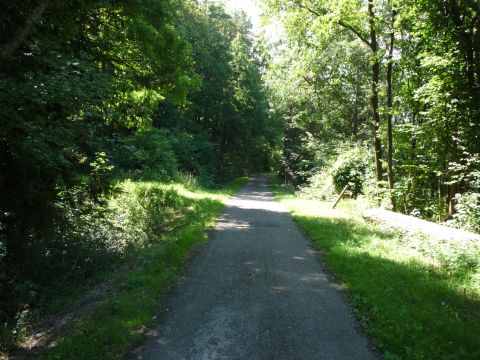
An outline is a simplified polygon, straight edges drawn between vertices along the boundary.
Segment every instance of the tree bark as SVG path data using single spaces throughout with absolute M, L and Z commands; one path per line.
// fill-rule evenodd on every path
M 387 69 L 387 158 L 388 180 L 392 207 L 394 212 L 396 210 L 396 203 L 395 194 L 393 193 L 394 187 L 393 153 L 393 54 L 395 38 L 395 31 L 394 29 L 397 12 L 394 8 L 392 11 L 391 23 L 390 38 L 388 58 Z
M 372 63 L 371 67 L 372 71 L 371 92 L 371 96 L 370 103 L 373 121 L 373 132 L 375 153 L 376 173 L 378 186 L 380 187 L 383 180 L 382 151 L 381 139 L 379 133 L 380 124 L 379 105 L 378 88 L 380 73 L 380 62 L 378 56 L 378 50 L 377 35 L 375 23 L 375 9 L 373 0 L 368 0 L 368 9 L 370 33 L 370 45 L 372 56 Z
M 337 21 L 338 25 L 348 30 L 354 34 L 364 43 L 370 48 L 372 55 L 372 62 L 371 69 L 372 73 L 371 84 L 370 106 L 373 120 L 373 133 L 375 153 L 376 173 L 378 186 L 380 187 L 383 180 L 382 149 L 381 139 L 379 133 L 380 124 L 379 103 L 378 88 L 380 73 L 380 61 L 378 55 L 378 47 L 376 25 L 376 17 L 374 0 L 368 0 L 368 8 L 369 26 L 370 40 L 360 31 L 353 26 L 342 21 Z M 298 5 L 318 17 L 322 17 L 321 13 L 300 3 Z
M 411 197 L 416 190 L 417 184 L 416 186 L 417 176 L 417 166 L 410 166 L 408 171 L 410 180 L 407 186 L 407 192 L 404 199 L 404 210 L 403 208 L 404 213 L 408 213 L 410 210 L 409 203 L 406 196 Z M 417 148 L 417 134 L 416 130 L 417 124 L 416 117 L 417 119 L 417 107 L 415 106 L 413 110 L 412 119 L 413 130 L 412 135 L 410 147 L 411 147 L 410 164 L 412 165 L 416 165 L 417 155 L 416 156 Z
M 450 181 L 448 185 L 447 204 L 448 217 L 452 218 L 455 211 L 455 196 L 459 191 L 459 184 L 455 177 L 458 174 L 455 172 L 450 173 Z M 450 150 L 450 163 L 456 163 L 458 160 L 458 122 L 456 121 L 454 125 L 454 130 L 452 134 L 452 142 Z
M 48 5 L 51 0 L 41 0 L 33 11 L 29 18 L 27 20 L 23 27 L 19 29 L 11 41 L 7 44 L 4 45 L 6 50 L 0 53 L 0 66 L 2 66 L 3 62 L 15 53 L 19 47 L 20 47 L 31 32 L 34 26 L 40 19 Z
M 480 11 L 478 11 L 474 20 L 473 33 L 474 31 L 474 49 L 475 65 L 476 83 L 475 83 L 477 88 L 480 87 Z
M 454 33 L 459 43 L 461 49 L 464 53 L 466 64 L 465 72 L 467 83 L 470 89 L 473 89 L 475 85 L 475 70 L 474 47 L 473 30 L 470 25 L 465 23 L 465 16 L 461 14 L 461 10 L 464 5 L 459 4 L 457 0 L 450 0 L 450 6 L 451 18 L 454 25 Z
M 359 120 L 359 101 L 361 90 L 361 86 L 360 82 L 361 80 L 359 67 L 357 67 L 356 72 L 355 96 L 353 119 L 352 130 L 352 135 L 355 140 L 358 134 Z

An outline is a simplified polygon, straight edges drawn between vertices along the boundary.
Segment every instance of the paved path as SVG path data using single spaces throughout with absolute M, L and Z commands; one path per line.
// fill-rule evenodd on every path
M 135 357 L 146 359 L 270 359 L 274 360 L 289 359 L 374 359 L 378 358 L 368 348 L 367 340 L 357 332 L 350 308 L 339 293 L 329 282 L 320 264 L 318 256 L 281 204 L 275 201 L 264 177 L 258 177 L 253 180 L 229 201 L 206 248 L 189 266 L 185 279 L 174 289 L 168 312 L 162 324 Z

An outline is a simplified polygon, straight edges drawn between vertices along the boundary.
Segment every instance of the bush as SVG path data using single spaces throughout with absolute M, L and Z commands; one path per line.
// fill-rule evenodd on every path
M 300 190 L 300 195 L 310 198 L 315 198 L 323 200 L 332 200 L 348 183 L 350 186 L 350 192 L 354 198 L 363 193 L 365 179 L 368 166 L 367 153 L 363 147 L 355 147 L 343 151 L 326 163 L 322 170 L 314 175 L 309 180 L 309 185 Z
M 178 174 L 178 165 L 176 157 L 169 140 L 168 140 L 166 131 L 154 128 L 146 130 L 138 131 L 132 136 L 126 139 L 124 143 L 123 152 L 122 167 L 131 172 L 134 177 L 139 179 L 168 181 L 174 179 Z
M 455 208 L 456 212 L 453 216 L 453 219 L 447 222 L 451 226 L 462 229 L 475 232 L 480 233 L 480 193 L 473 192 L 469 192 L 464 194 L 456 194 L 456 203 Z
M 88 177 L 89 189 L 89 195 L 97 202 L 102 202 L 98 200 L 108 197 L 113 191 L 112 172 L 114 166 L 110 164 L 110 162 L 105 152 L 95 152 L 95 160 L 89 164 L 90 168 L 90 176 Z
M 453 215 L 453 219 L 447 222 L 449 225 L 469 231 L 480 233 L 480 171 L 475 170 L 466 174 L 464 181 L 468 185 L 467 190 L 463 193 L 459 193 L 455 195 L 455 214 Z M 480 165 L 480 161 L 476 155 L 472 160 L 476 165 Z
M 182 171 L 192 173 L 199 178 L 207 178 L 210 176 L 214 179 L 214 174 L 218 174 L 221 170 L 217 165 L 220 158 L 215 146 L 204 131 L 199 130 L 194 133 L 189 133 L 182 129 L 175 129 L 170 133 L 171 137 L 170 141 L 179 165 Z
M 75 293 L 85 281 L 102 273 L 123 258 L 116 247 L 116 233 L 106 216 L 107 210 L 104 206 L 93 200 L 89 183 L 83 185 L 75 186 L 67 190 L 60 191 L 59 198 L 55 204 L 56 211 L 48 229 L 32 234 L 19 252 L 10 251 L 0 244 L 0 324 L 2 328 L 0 332 L 0 351 L 5 349 L 13 342 L 22 337 L 30 323 L 40 313 L 58 309 L 68 298 L 65 294 Z
M 330 168 L 330 170 L 326 169 L 325 171 L 315 174 L 309 180 L 308 185 L 302 188 L 298 192 L 301 197 L 312 199 L 317 199 L 325 201 L 333 200 L 336 196 L 332 178 L 332 172 Z
M 348 161 L 339 166 L 333 174 L 333 182 L 336 192 L 340 193 L 346 185 L 349 185 L 349 190 L 354 198 L 363 193 L 363 184 L 365 177 L 365 173 L 366 167 L 364 163 L 360 162 L 353 161 L 355 159 L 348 159 L 352 161 Z
M 156 240 L 164 233 L 171 230 L 175 222 L 193 201 L 181 196 L 173 189 L 166 185 L 156 182 L 143 182 L 137 183 L 130 181 L 126 181 L 121 185 L 122 193 L 111 201 L 109 208 L 111 212 L 111 220 L 118 233 L 118 246 L 124 248 L 128 246 L 141 246 Z
M 301 131 L 298 127 L 293 127 L 289 129 L 290 142 L 283 152 L 281 160 L 282 168 L 281 177 L 286 179 L 288 183 L 296 187 L 305 185 L 314 174 L 325 164 L 324 159 L 328 152 L 328 146 L 322 147 L 320 143 L 310 133 Z
M 141 182 L 125 181 L 100 202 L 95 201 L 91 193 L 91 184 L 87 183 L 61 191 L 56 205 L 57 216 L 51 219 L 51 228 L 30 239 L 22 254 L 14 258 L 7 251 L 4 239 L 0 234 L 0 351 L 4 350 L 23 335 L 31 322 L 40 313 L 55 310 L 62 306 L 62 301 L 68 301 L 66 294 L 73 294 L 84 286 L 87 279 L 96 280 L 106 272 L 123 262 L 142 247 L 163 239 L 163 235 L 183 223 L 179 219 L 188 211 L 193 211 L 193 200 L 181 195 L 176 186 L 157 182 Z M 98 168 L 99 180 L 105 173 Z M 103 168 L 102 161 L 97 162 L 98 167 Z M 195 185 L 196 179 L 192 178 L 190 182 Z M 28 266 L 18 266 L 28 262 Z

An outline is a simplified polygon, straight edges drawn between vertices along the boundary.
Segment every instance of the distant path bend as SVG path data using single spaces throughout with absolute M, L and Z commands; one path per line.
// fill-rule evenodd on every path
M 267 184 L 267 177 L 255 177 L 237 195 L 230 199 L 205 249 L 189 266 L 185 279 L 175 287 L 165 319 L 141 350 L 136 353 L 135 358 L 168 360 L 191 359 L 303 359 L 375 359 L 379 357 L 369 350 L 368 340 L 358 332 L 349 306 L 338 291 L 329 282 L 319 262 L 318 256 L 282 205 L 274 199 Z

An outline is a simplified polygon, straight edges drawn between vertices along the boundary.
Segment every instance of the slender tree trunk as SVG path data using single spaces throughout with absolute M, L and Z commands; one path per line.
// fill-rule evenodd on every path
M 368 0 L 368 9 L 370 33 L 370 45 L 372 56 L 372 63 L 371 67 L 372 71 L 371 92 L 371 96 L 370 103 L 373 120 L 373 131 L 375 154 L 376 174 L 378 185 L 380 186 L 383 179 L 382 154 L 382 150 L 381 139 L 379 133 L 380 124 L 379 105 L 378 88 L 380 73 L 380 62 L 378 56 L 378 48 L 376 27 L 375 20 L 375 12 L 373 0 Z
M 405 198 L 404 211 L 406 214 L 411 210 L 409 204 L 410 204 L 410 200 L 415 192 L 417 187 L 416 181 L 417 181 L 417 166 L 409 166 L 409 176 L 410 180 L 408 183 L 408 187 L 407 192 L 409 201 L 407 203 L 407 198 Z M 411 141 L 411 149 L 410 164 L 416 164 L 417 156 L 417 120 L 416 122 L 417 116 L 417 108 L 415 105 L 413 112 L 412 120 L 413 130 Z
M 455 211 L 455 196 L 459 191 L 459 183 L 456 181 L 450 181 L 448 185 L 447 203 L 448 217 L 452 218 Z M 458 159 L 458 122 L 455 122 L 454 126 L 454 130 L 452 134 L 452 138 L 453 140 L 451 145 L 450 154 L 450 163 L 456 163 Z M 455 172 L 450 175 L 451 178 L 457 174 Z
M 473 89 L 475 84 L 475 70 L 474 47 L 473 33 L 470 24 L 466 24 L 465 17 L 462 13 L 462 8 L 466 5 L 462 5 L 458 0 L 450 0 L 450 6 L 451 18 L 454 25 L 454 33 L 459 43 L 461 49 L 464 53 L 466 64 L 465 72 L 467 83 L 470 89 Z
M 396 201 L 394 191 L 394 181 L 393 158 L 393 56 L 395 37 L 395 32 L 394 28 L 397 11 L 392 9 L 390 39 L 387 68 L 387 142 L 388 144 L 387 151 L 388 182 L 391 195 L 391 200 L 393 211 L 396 211 Z
M 360 75 L 360 70 L 357 66 L 356 73 L 355 95 L 355 98 L 353 120 L 352 129 L 353 137 L 356 138 L 358 134 L 359 118 L 359 101 L 361 89 L 360 88 L 361 84 L 360 83 L 361 80 Z
M 480 87 L 480 11 L 478 11 L 476 15 L 476 16 L 474 24 L 474 40 L 473 38 L 474 46 L 475 68 L 476 80 L 475 85 L 476 83 L 476 87 Z
M 13 38 L 10 42 L 4 45 L 5 50 L 0 53 L 0 66 L 2 66 L 3 62 L 15 53 L 16 51 L 22 44 L 31 32 L 34 26 L 40 19 L 48 5 L 51 0 L 41 0 L 38 4 L 24 25 L 24 26 L 19 29 Z
M 375 153 L 376 173 L 378 186 L 380 187 L 383 180 L 382 149 L 381 139 L 379 133 L 380 124 L 379 103 L 378 89 L 380 73 L 380 60 L 378 54 L 378 47 L 376 25 L 376 17 L 374 0 L 368 0 L 368 9 L 370 40 L 360 31 L 353 26 L 341 20 L 337 22 L 338 25 L 350 31 L 355 35 L 371 49 L 372 59 L 371 72 L 372 70 L 370 105 L 373 121 L 373 133 Z M 322 14 L 300 3 L 299 6 L 305 9 L 316 16 L 321 17 Z

